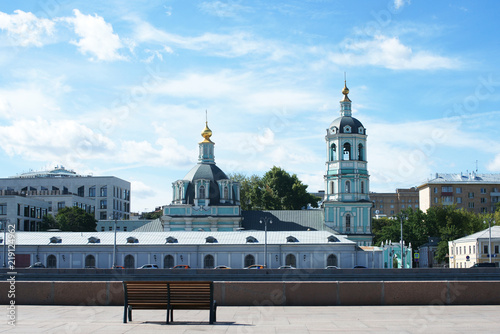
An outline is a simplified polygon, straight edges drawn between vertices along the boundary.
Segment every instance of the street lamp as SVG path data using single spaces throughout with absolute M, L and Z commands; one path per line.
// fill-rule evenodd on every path
M 403 233 L 403 218 L 407 219 L 409 218 L 404 215 L 405 214 L 401 214 L 400 221 L 401 219 L 401 242 L 400 240 L 401 246 L 401 259 L 402 267 L 400 268 L 404 269 L 405 268 L 404 257 L 404 250 Z
M 117 224 L 117 220 L 119 216 L 120 215 L 115 212 L 114 212 L 112 217 L 109 218 L 114 219 L 114 237 L 113 256 L 113 263 L 112 268 L 115 269 L 117 265 L 116 260 L 116 240 Z
M 267 225 L 268 221 L 271 225 L 272 224 L 272 220 L 268 217 L 264 217 L 260 219 L 260 224 L 264 223 L 265 229 L 265 252 L 264 267 L 267 268 Z

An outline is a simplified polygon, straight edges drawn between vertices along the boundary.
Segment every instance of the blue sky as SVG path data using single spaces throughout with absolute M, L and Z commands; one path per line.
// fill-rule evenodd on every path
M 296 175 L 314 191 L 322 189 L 326 155 L 325 130 L 338 115 L 345 71 L 354 113 L 367 129 L 368 141 L 367 152 L 371 191 L 382 192 L 419 185 L 436 172 L 465 172 L 477 169 L 481 173 L 500 173 L 500 70 L 499 3 L 495 1 L 275 1 L 80 1 L 41 0 L 0 3 L 0 141 L 1 177 L 63 165 L 81 174 L 114 175 L 132 182 L 132 211 L 141 211 L 171 203 L 171 182 L 183 177 L 197 161 L 197 149 L 207 110 L 218 166 L 228 173 L 263 174 L 275 164 Z

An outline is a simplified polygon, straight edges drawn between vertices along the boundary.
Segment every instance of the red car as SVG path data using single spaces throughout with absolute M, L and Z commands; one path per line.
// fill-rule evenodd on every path
M 172 268 L 174 269 L 190 269 L 190 266 L 186 265 L 177 265 Z

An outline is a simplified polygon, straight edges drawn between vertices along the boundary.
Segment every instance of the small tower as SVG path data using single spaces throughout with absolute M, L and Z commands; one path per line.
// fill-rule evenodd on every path
M 172 183 L 173 199 L 171 204 L 163 207 L 162 223 L 165 231 L 176 230 L 190 231 L 194 230 L 215 231 L 229 231 L 239 228 L 241 223 L 240 196 L 240 184 L 229 178 L 215 163 L 214 149 L 215 143 L 210 139 L 212 134 L 207 121 L 201 135 L 205 139 L 199 143 L 198 163 L 187 173 L 185 177 Z
M 340 102 L 340 116 L 330 124 L 325 138 L 327 151 L 325 182 L 325 195 L 323 204 L 325 212 L 325 224 L 343 234 L 360 245 L 371 245 L 372 240 L 370 211 L 372 204 L 369 198 L 369 178 L 366 157 L 366 130 L 360 121 L 352 116 L 351 101 L 348 96 L 349 92 L 346 81 L 341 93 L 345 96 Z

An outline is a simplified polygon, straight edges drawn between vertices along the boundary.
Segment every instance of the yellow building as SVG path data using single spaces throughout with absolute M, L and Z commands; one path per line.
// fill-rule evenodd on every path
M 436 173 L 436 177 L 419 186 L 419 199 L 420 209 L 425 212 L 432 206 L 443 205 L 455 205 L 458 209 L 462 208 L 477 213 L 490 213 L 495 211 L 496 205 L 499 201 L 500 197 L 500 174 L 477 174 L 473 172 L 466 174 L 444 174 Z
M 469 268 L 473 266 L 477 263 L 483 263 L 490 262 L 490 259 L 488 255 L 490 240 L 489 228 L 484 230 L 462 238 L 448 242 L 449 250 L 449 268 Z M 500 260 L 499 250 L 500 244 L 500 226 L 491 226 L 491 248 L 492 252 L 491 262 L 497 263 L 497 267 Z
M 372 212 L 372 217 L 385 217 L 383 216 L 391 217 L 398 214 L 405 209 L 411 208 L 415 210 L 419 208 L 419 195 L 417 187 L 406 189 L 396 189 L 396 193 L 370 193 L 370 199 L 373 203 Z

